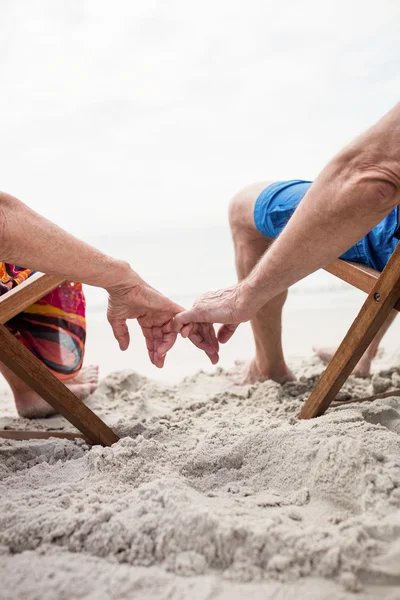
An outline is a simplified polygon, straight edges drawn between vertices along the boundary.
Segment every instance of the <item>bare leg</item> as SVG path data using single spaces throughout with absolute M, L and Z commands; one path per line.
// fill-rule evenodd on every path
M 77 375 L 70 379 L 66 382 L 69 387 L 74 384 L 98 383 L 99 373 L 99 369 L 98 365 L 89 365 L 84 367 L 79 371 Z
M 37 418 L 50 416 L 55 413 L 54 409 L 35 392 L 30 388 L 17 376 L 11 371 L 4 364 L 0 363 L 0 370 L 10 386 L 13 393 L 16 407 L 19 416 L 27 418 Z M 68 387 L 79 399 L 83 400 L 96 390 L 98 381 L 98 367 L 91 365 L 87 368 L 82 369 L 76 377 L 65 382 Z
M 397 311 L 393 310 L 382 327 L 380 329 L 353 371 L 353 374 L 359 377 L 368 377 L 370 374 L 372 361 L 375 357 L 382 339 L 397 315 Z M 336 350 L 335 348 L 327 347 L 329 348 L 321 347 L 314 347 L 313 350 L 323 363 L 328 364 L 332 358 Z
M 256 355 L 252 362 L 244 367 L 238 375 L 237 382 L 243 384 L 252 383 L 269 379 L 282 383 L 295 380 L 294 376 L 287 366 L 283 355 L 281 334 L 282 330 L 282 309 L 287 297 L 287 291 L 274 298 L 259 310 L 251 322 L 256 348 Z M 261 191 L 267 187 L 269 183 L 259 183 L 246 188 L 234 197 L 230 205 L 229 217 L 235 251 L 236 267 L 239 281 L 247 276 L 265 252 L 272 241 L 261 234 L 255 226 L 253 215 L 255 202 Z
M 242 366 L 238 373 L 237 382 L 243 384 L 270 379 L 281 383 L 295 379 L 285 362 L 283 354 L 281 336 L 282 322 L 281 318 L 283 306 L 287 297 L 287 290 L 274 298 L 263 307 L 259 311 L 251 322 L 254 335 L 256 350 L 256 356 L 250 364 Z M 254 205 L 259 194 L 270 183 L 264 182 L 249 186 L 237 194 L 231 201 L 229 217 L 235 250 L 236 267 L 239 280 L 245 278 L 252 270 L 273 240 L 265 237 L 256 228 L 254 222 Z M 363 377 L 369 376 L 372 361 L 376 354 L 381 340 L 396 316 L 397 312 L 393 311 L 372 342 L 354 370 L 354 374 Z M 329 348 L 313 348 L 317 355 L 325 364 L 329 363 L 336 349 Z

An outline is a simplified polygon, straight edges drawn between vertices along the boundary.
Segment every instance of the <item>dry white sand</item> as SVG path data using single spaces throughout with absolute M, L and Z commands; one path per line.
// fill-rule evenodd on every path
M 157 383 L 128 371 L 107 376 L 88 403 L 125 437 L 112 448 L 89 447 L 81 441 L 52 440 L 20 442 L 0 441 L 0 599 L 168 599 L 341 599 L 354 597 L 400 599 L 400 400 L 396 398 L 338 408 L 313 421 L 296 421 L 296 415 L 322 367 L 313 360 L 296 366 L 299 382 L 280 386 L 271 382 L 242 388 L 234 387 L 225 371 L 217 370 L 214 375 L 199 373 L 176 386 Z M 2 395 L 0 426 L 32 428 L 32 422 L 14 418 L 10 396 Z M 373 377 L 374 390 L 399 386 L 400 372 L 391 368 Z M 351 378 L 343 393 L 356 397 L 372 390 L 372 382 Z M 33 423 L 40 429 L 58 429 L 66 426 L 61 416 Z

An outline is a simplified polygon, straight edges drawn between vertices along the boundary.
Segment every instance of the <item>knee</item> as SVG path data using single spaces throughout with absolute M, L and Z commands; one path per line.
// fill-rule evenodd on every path
M 259 193 L 255 192 L 254 185 L 249 185 L 241 190 L 230 200 L 228 213 L 229 215 L 229 222 L 232 233 L 235 234 L 255 229 L 254 220 L 254 205 Z
M 244 189 L 235 194 L 230 201 L 228 209 L 228 214 L 230 227 L 232 231 L 236 229 L 240 226 L 240 216 L 243 211 L 244 197 Z

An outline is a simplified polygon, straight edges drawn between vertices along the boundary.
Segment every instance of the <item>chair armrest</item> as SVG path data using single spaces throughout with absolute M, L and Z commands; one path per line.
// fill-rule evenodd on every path
M 12 318 L 56 288 L 65 281 L 63 278 L 56 276 L 39 273 L 36 273 L 22 283 L 0 297 L 0 323 L 4 324 Z

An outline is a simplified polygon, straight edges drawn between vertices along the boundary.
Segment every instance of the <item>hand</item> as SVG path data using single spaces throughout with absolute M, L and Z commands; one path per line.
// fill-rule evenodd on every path
M 217 364 L 219 360 L 219 343 L 216 336 L 213 324 L 209 323 L 194 323 L 186 326 L 183 337 L 188 338 L 197 347 L 205 351 L 212 364 Z M 177 329 L 173 318 L 161 328 L 165 336 L 173 335 L 177 336 Z M 158 351 L 163 357 L 168 350 L 168 338 L 158 346 Z
M 127 282 L 108 289 L 109 297 L 107 316 L 121 350 L 125 350 L 129 347 L 130 339 L 126 319 L 137 319 L 146 340 L 146 344 L 151 362 L 161 369 L 164 365 L 166 353 L 173 347 L 177 337 L 177 331 L 163 331 L 163 327 L 169 323 L 177 313 L 182 312 L 183 308 L 161 294 L 142 280 L 138 275 Z M 218 343 L 212 326 L 207 325 L 188 336 L 196 346 L 205 351 L 214 365 L 218 360 Z
M 191 310 L 180 313 L 174 318 L 173 323 L 174 330 L 180 332 L 183 337 L 188 337 L 201 326 L 203 326 L 207 323 L 223 323 L 222 327 L 219 329 L 217 338 L 219 343 L 225 343 L 230 339 L 240 323 L 248 321 L 252 316 L 255 311 L 251 308 L 249 303 L 245 302 L 245 296 L 242 284 L 241 284 L 222 290 L 207 293 L 200 297 L 194 304 Z M 169 325 L 164 330 L 169 332 Z

